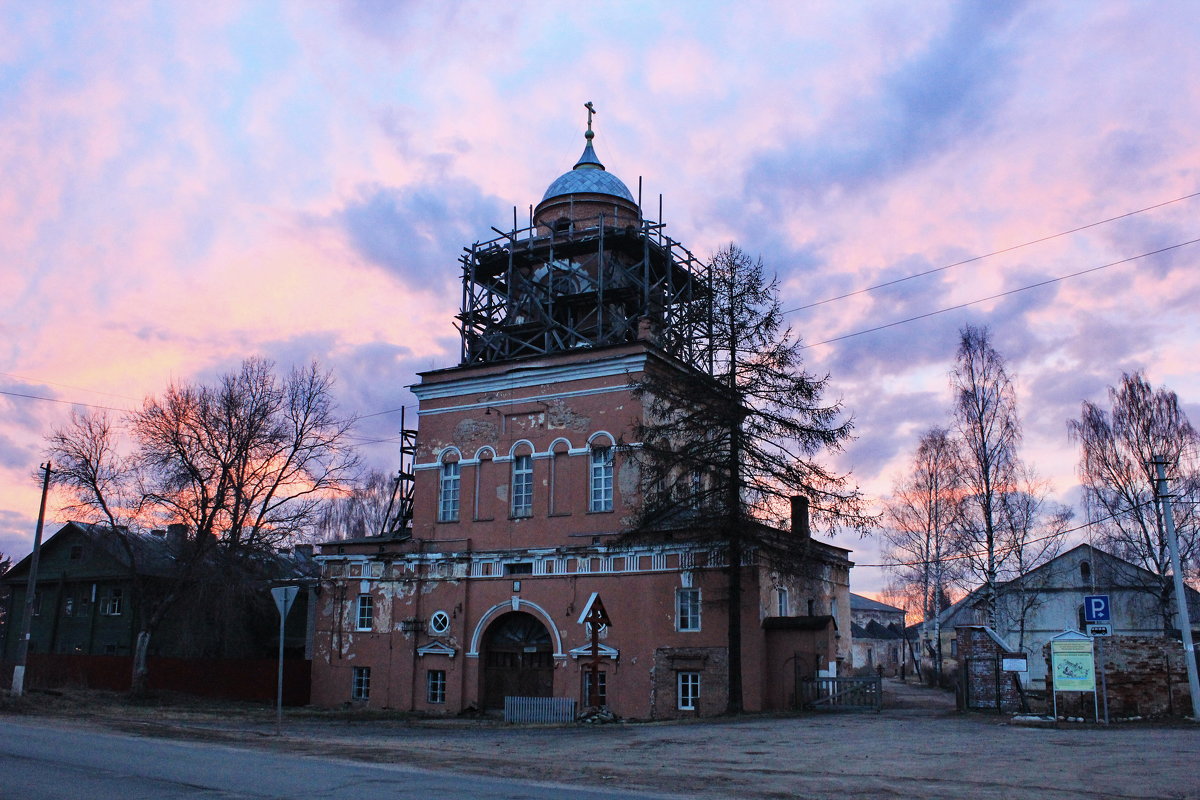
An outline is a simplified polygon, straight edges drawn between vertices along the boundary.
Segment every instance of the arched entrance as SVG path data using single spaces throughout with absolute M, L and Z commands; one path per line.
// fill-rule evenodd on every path
M 488 628 L 484 636 L 482 649 L 483 673 L 483 705 L 485 709 L 503 708 L 505 696 L 545 697 L 553 696 L 553 647 L 549 631 L 536 617 L 524 612 L 509 612 L 498 617 Z

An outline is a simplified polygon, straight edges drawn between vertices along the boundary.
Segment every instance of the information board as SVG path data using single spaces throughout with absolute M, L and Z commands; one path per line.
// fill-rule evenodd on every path
M 1054 691 L 1075 691 L 1094 692 L 1096 688 L 1093 642 L 1089 639 L 1051 640 L 1051 647 Z

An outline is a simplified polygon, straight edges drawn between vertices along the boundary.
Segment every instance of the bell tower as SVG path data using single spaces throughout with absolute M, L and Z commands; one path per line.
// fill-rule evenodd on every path
M 495 238 L 474 243 L 461 259 L 463 295 L 459 320 L 462 365 L 488 363 L 630 342 L 645 339 L 696 368 L 710 370 L 709 338 L 711 309 L 705 265 L 665 232 L 665 224 L 646 219 L 627 186 L 604 166 L 594 150 L 593 105 L 589 101 L 585 148 L 573 168 L 553 181 L 536 207 L 531 208 L 527 227 L 514 227 Z

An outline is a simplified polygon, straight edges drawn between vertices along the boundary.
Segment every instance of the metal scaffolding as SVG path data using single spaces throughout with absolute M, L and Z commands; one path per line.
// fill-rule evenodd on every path
M 483 363 L 648 339 L 670 354 L 699 369 L 712 373 L 712 308 L 707 266 L 664 232 L 664 223 L 643 220 L 637 224 L 617 224 L 601 215 L 593 219 L 561 220 L 555 226 L 535 225 L 505 233 L 497 229 L 498 237 L 464 248 L 462 302 L 459 323 L 462 364 Z

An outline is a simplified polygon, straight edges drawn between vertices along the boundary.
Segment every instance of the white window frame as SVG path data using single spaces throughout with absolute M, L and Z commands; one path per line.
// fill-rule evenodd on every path
M 701 608 L 701 593 L 699 588 L 681 588 L 676 590 L 676 630 L 682 632 L 693 632 L 700 631 L 702 623 Z
M 783 617 L 789 616 L 789 590 L 785 587 L 777 587 L 777 615 Z
M 365 701 L 369 700 L 370 688 L 370 667 L 357 666 L 352 668 L 352 678 L 351 699 L 357 701 Z
M 433 704 L 444 704 L 446 701 L 446 691 L 447 683 L 445 670 L 432 670 L 427 670 L 426 690 L 427 688 L 427 702 Z
M 355 608 L 355 622 L 356 630 L 361 631 L 368 631 L 373 630 L 374 614 L 374 602 L 373 595 L 365 593 L 358 596 Z M 364 626 L 364 619 L 366 623 Z
M 613 492 L 614 448 L 610 445 L 593 447 L 590 456 L 590 491 L 589 512 L 609 512 L 613 510 Z
M 439 476 L 439 497 L 438 522 L 459 522 L 460 514 L 461 486 L 461 469 L 459 461 L 448 461 L 441 465 Z
M 437 610 L 431 615 L 429 623 L 429 630 L 431 634 L 440 635 L 447 633 L 450 627 L 450 616 L 445 610 Z
M 511 504 L 511 516 L 515 518 L 532 517 L 533 497 L 533 459 L 531 454 L 515 455 L 513 459 L 511 486 L 512 493 Z
M 684 711 L 694 711 L 698 709 L 700 694 L 700 686 L 701 674 L 697 671 L 679 671 L 677 675 L 677 709 Z
M 591 670 L 589 666 L 582 669 L 582 702 L 585 707 L 589 703 L 590 697 Z M 598 697 L 602 706 L 607 706 L 607 672 L 601 669 L 598 673 Z
M 103 599 L 100 612 L 102 616 L 118 616 L 122 615 L 123 590 L 119 588 L 113 588 L 108 590 Z

